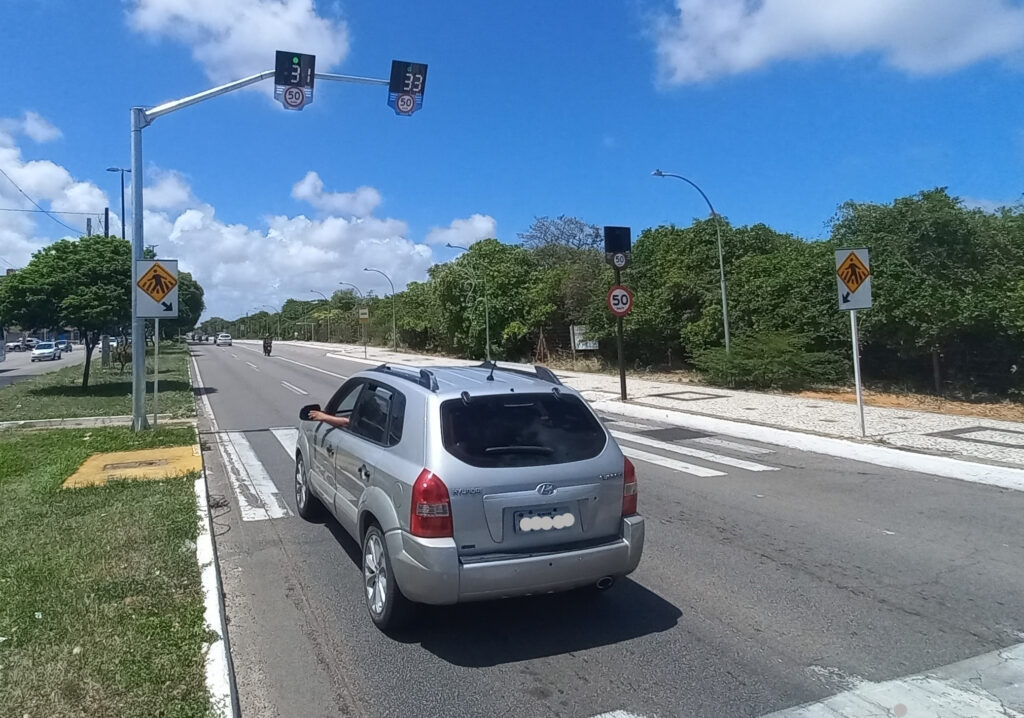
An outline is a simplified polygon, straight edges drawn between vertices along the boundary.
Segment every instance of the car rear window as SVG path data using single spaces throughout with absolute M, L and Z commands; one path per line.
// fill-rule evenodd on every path
M 575 396 L 564 394 L 557 396 L 550 394 L 516 394 L 470 397 L 468 403 L 462 399 L 447 400 L 441 404 L 442 441 L 446 450 L 452 455 L 470 465 L 483 468 L 540 466 L 586 460 L 601 454 L 607 440 L 604 430 L 586 406 Z

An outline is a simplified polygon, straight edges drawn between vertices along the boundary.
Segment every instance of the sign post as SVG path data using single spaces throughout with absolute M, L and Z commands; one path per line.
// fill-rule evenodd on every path
M 835 257 L 839 309 L 850 311 L 852 348 L 856 396 L 857 401 L 860 433 L 863 438 L 866 434 L 865 426 L 860 365 L 857 310 L 870 308 L 872 304 L 869 252 L 867 248 L 835 250 Z
M 623 318 L 631 312 L 633 301 L 633 295 L 627 288 L 621 285 L 621 271 L 628 263 L 631 246 L 631 232 L 629 227 L 618 227 L 604 226 L 604 234 L 606 258 L 614 269 L 615 283 L 607 295 L 608 308 L 616 318 L 617 330 L 617 353 L 620 383 L 620 399 L 625 402 L 627 396 L 623 341 Z
M 147 318 L 154 318 L 154 374 L 153 425 L 157 426 L 159 383 L 159 353 L 160 319 L 165 318 L 173 319 L 178 317 L 178 260 L 139 260 L 135 262 L 136 281 L 133 302 L 135 309 L 135 318 L 143 321 Z M 136 354 L 141 352 L 144 361 L 146 343 L 144 336 L 141 345 L 133 343 L 132 351 L 133 361 Z
M 368 307 L 359 307 L 359 313 L 360 331 L 364 349 L 364 359 L 367 359 L 367 346 L 368 336 L 367 327 L 369 320 L 369 311 Z

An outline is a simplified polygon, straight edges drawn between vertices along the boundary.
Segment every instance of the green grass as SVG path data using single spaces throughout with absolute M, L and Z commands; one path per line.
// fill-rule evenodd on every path
M 93 353 L 89 387 L 83 391 L 81 384 L 83 365 L 65 368 L 16 382 L 0 389 L 0 421 L 122 415 L 131 414 L 131 373 L 130 364 L 122 374 L 115 363 L 107 369 L 102 368 L 98 349 Z M 186 345 L 163 342 L 160 353 L 159 412 L 177 417 L 195 416 L 195 405 L 188 370 L 188 351 Z M 153 347 L 147 347 L 147 410 L 152 413 L 152 399 Z
M 86 430 L 13 431 L 0 435 L 0 695 L 0 716 L 108 717 L 135 716 L 208 716 L 211 708 L 204 680 L 204 609 L 194 545 L 198 532 L 192 477 L 165 481 L 116 482 L 104 487 L 60 491 L 60 485 L 91 453 L 190 444 L 196 440 L 192 428 L 168 428 L 136 433 L 122 427 Z

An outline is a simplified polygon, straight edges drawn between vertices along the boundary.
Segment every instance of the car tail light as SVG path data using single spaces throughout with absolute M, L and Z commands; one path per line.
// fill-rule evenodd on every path
M 637 481 L 635 467 L 629 459 L 625 457 L 624 462 L 624 477 L 622 503 L 622 515 L 627 516 L 636 514 L 638 509 L 638 504 Z
M 425 468 L 420 473 L 413 486 L 411 498 L 410 532 L 417 537 L 431 538 L 452 537 L 453 533 L 450 498 L 447 488 L 441 479 Z

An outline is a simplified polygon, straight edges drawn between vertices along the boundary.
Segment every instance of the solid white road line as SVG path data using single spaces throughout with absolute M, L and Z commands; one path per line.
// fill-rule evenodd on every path
M 288 382 L 282 380 L 280 384 L 287 389 L 297 394 L 304 395 L 308 395 L 308 392 Z
M 230 482 L 239 502 L 240 514 L 243 521 L 254 521 L 288 517 L 292 515 L 274 482 L 253 450 L 243 432 L 225 432 L 218 435 L 218 442 L 224 456 Z
M 726 476 L 723 472 L 679 461 L 655 454 L 628 447 L 622 446 L 621 450 L 625 456 L 673 470 L 701 477 Z
M 661 428 L 654 426 L 641 424 L 628 421 L 611 418 L 607 418 L 607 421 L 619 427 L 640 431 L 646 431 Z
M 859 718 L 865 716 L 969 716 L 973 718 L 1019 718 L 1024 715 L 1020 710 L 1024 703 L 1024 643 L 989 653 L 923 673 L 878 683 L 861 680 L 851 689 L 821 701 L 772 713 L 763 718 Z
M 755 472 L 770 471 L 777 471 L 777 467 L 771 467 L 744 460 L 687 447 L 634 434 L 612 430 L 610 433 L 617 439 L 640 444 L 676 453 Z
M 275 356 L 275 360 L 288 362 L 318 372 L 342 379 L 347 379 L 348 376 L 329 371 L 324 369 L 281 356 Z M 255 349 L 251 349 L 251 351 L 256 351 Z
M 298 429 L 287 427 L 281 428 L 271 428 L 270 430 L 290 458 L 294 458 L 296 450 L 298 435 Z
M 704 437 L 691 440 L 693 442 L 724 449 L 752 455 L 766 455 L 775 453 L 773 450 L 737 443 L 726 440 L 713 437 Z
M 200 392 L 200 402 L 204 414 L 209 417 L 210 427 L 216 437 L 217 446 L 239 505 L 240 514 L 243 520 L 262 520 L 291 516 L 290 512 L 262 464 L 241 432 L 220 432 L 212 407 L 205 392 Z M 194 355 L 192 361 L 198 388 L 205 387 Z M 237 445 L 233 440 L 237 436 Z

